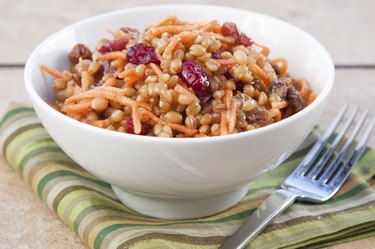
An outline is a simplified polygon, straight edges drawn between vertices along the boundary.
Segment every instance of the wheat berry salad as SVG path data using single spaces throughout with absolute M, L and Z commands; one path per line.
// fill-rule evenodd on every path
M 150 25 L 143 33 L 133 28 L 123 27 L 116 31 L 109 31 L 114 38 L 98 40 L 96 47 L 91 49 L 83 44 L 76 44 L 68 55 L 72 67 L 62 72 L 41 64 L 40 69 L 56 78 L 53 83 L 56 101 L 50 105 L 60 112 L 72 118 L 91 125 L 115 131 L 133 134 L 162 137 L 196 137 L 219 136 L 253 130 L 282 120 L 300 111 L 315 100 L 316 94 L 310 89 L 306 80 L 293 78 L 288 72 L 286 58 L 268 58 L 270 51 L 265 45 L 257 43 L 239 30 L 235 23 L 230 22 L 206 21 L 194 23 L 179 20 L 176 16 L 170 16 L 158 23 Z

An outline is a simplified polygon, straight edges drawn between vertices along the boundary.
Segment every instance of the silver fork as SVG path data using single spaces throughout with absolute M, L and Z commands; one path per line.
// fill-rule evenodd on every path
M 374 127 L 374 117 L 369 123 L 366 129 L 354 149 L 351 149 L 353 142 L 360 131 L 368 114 L 367 110 L 363 111 L 361 116 L 352 130 L 350 135 L 342 146 L 341 142 L 344 136 L 352 125 L 353 121 L 356 117 L 358 112 L 358 107 L 354 110 L 335 137 L 332 143 L 328 143 L 334 132 L 341 122 L 348 108 L 347 104 L 340 111 L 324 134 L 318 139 L 291 175 L 283 183 L 280 188 L 270 195 L 266 201 L 262 203 L 254 213 L 246 219 L 244 224 L 230 237 L 229 237 L 219 249 L 240 249 L 245 246 L 269 224 L 293 203 L 297 200 L 307 202 L 321 203 L 326 201 L 334 195 L 344 183 L 351 173 L 353 168 L 365 149 L 370 136 Z M 334 153 L 337 149 L 339 152 Z

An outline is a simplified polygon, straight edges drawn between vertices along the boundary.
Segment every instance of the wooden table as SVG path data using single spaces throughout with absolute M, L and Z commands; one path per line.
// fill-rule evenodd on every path
M 321 41 L 331 54 L 336 65 L 336 83 L 330 101 L 322 118 L 323 125 L 339 106 L 347 102 L 368 108 L 375 115 L 375 48 L 374 44 L 375 32 L 374 26 L 375 22 L 375 2 L 371 0 L 348 1 L 338 0 L 317 0 L 313 1 L 303 0 L 268 1 L 256 0 L 250 2 L 242 0 L 208 0 L 202 1 L 190 0 L 189 3 L 201 3 L 227 5 L 272 15 L 296 25 L 307 31 Z M 23 84 L 23 68 L 26 61 L 33 48 L 49 35 L 67 25 L 90 16 L 109 11 L 140 5 L 156 3 L 152 0 L 140 0 L 118 1 L 113 0 L 99 1 L 84 0 L 76 1 L 54 1 L 0 0 L 0 28 L 1 32 L 0 55 L 0 111 L 3 112 L 9 100 L 29 103 Z M 41 202 L 19 176 L 4 160 L 0 157 L 0 248 L 7 249 L 16 248 L 20 249 L 35 248 L 72 248 L 79 249 L 88 248 L 81 241 L 76 234 L 58 219 L 56 215 Z M 332 247 L 337 249 L 350 248 L 375 248 L 375 237 Z M 375 135 L 370 142 L 371 146 L 375 147 Z M 162 0 L 157 3 L 173 3 L 174 1 Z

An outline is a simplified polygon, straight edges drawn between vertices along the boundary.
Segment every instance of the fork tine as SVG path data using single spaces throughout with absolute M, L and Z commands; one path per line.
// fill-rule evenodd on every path
M 325 153 L 319 160 L 311 172 L 307 175 L 312 178 L 315 179 L 320 173 L 324 167 L 324 166 L 332 155 L 341 141 L 345 134 L 349 128 L 358 112 L 359 108 L 357 107 L 352 113 L 348 119 L 345 123 L 343 128 L 342 129 L 337 135 L 327 151 Z
M 305 174 L 316 159 L 326 144 L 343 117 L 348 108 L 348 103 L 341 108 L 341 109 L 329 127 L 321 137 L 317 140 L 313 146 L 305 156 L 295 170 L 292 175 L 301 175 Z
M 340 151 L 336 157 L 327 168 L 327 171 L 318 179 L 324 183 L 328 182 L 329 180 L 332 176 L 339 166 L 347 151 L 355 139 L 355 138 L 358 134 L 368 114 L 368 110 L 365 110 L 362 115 L 359 121 L 356 125 L 353 131 L 343 147 L 342 147 Z
M 329 184 L 335 189 L 332 194 L 332 195 L 336 193 L 342 184 L 344 183 L 351 173 L 355 165 L 365 150 L 369 139 L 374 128 L 375 122 L 375 118 L 373 118 L 370 123 L 365 132 L 362 136 L 359 142 L 354 150 L 351 154 L 347 161 L 345 163 L 340 169 L 334 178 Z

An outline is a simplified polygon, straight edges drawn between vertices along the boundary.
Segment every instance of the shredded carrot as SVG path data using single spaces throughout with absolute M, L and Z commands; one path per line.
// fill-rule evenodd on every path
M 86 113 L 92 111 L 91 104 L 91 102 L 80 102 L 82 103 L 68 105 L 64 105 L 60 110 L 66 113 Z
M 83 91 L 87 91 L 89 88 L 91 84 L 90 83 L 90 76 L 92 77 L 87 71 L 83 71 L 85 72 L 82 72 L 81 79 L 81 83 L 82 89 Z
M 82 101 L 80 100 L 92 99 L 99 96 L 103 96 L 101 95 L 108 92 L 103 91 L 105 92 L 100 91 L 97 89 L 93 89 L 85 92 L 83 92 L 77 95 L 74 95 L 66 99 L 64 104 L 66 105 L 71 104 L 75 102 Z M 111 95 L 113 94 L 109 94 L 107 95 Z
M 161 26 L 170 25 L 177 24 L 176 22 L 178 19 L 176 15 L 170 15 L 168 16 L 155 25 L 153 26 L 157 27 Z
M 194 24 L 178 25 L 168 25 L 153 27 L 150 28 L 145 32 L 153 36 L 158 36 L 165 32 L 172 34 L 178 34 L 187 31 L 196 31 L 201 29 L 207 25 L 207 21 L 205 21 L 198 23 Z
M 259 76 L 265 85 L 266 89 L 269 89 L 271 83 L 270 80 L 265 73 L 258 65 L 254 63 L 253 65 L 252 63 L 252 68 L 254 69 L 254 73 Z
M 157 36 L 158 36 L 165 32 L 174 34 L 178 34 L 185 31 L 193 31 L 195 27 L 195 25 L 183 25 L 185 26 L 179 25 L 164 25 L 166 26 L 152 27 L 146 32 L 150 34 L 150 35 Z
M 69 104 L 78 101 L 85 99 L 92 99 L 99 96 L 115 101 L 123 105 L 129 106 L 132 107 L 132 106 L 135 101 L 125 96 L 123 96 L 123 89 L 121 89 L 114 87 L 108 87 L 102 86 L 82 93 L 78 95 L 72 96 L 65 100 L 65 104 Z M 141 101 L 138 105 L 148 110 L 152 109 L 150 105 L 146 103 L 142 102 Z
M 231 59 L 217 59 L 217 60 L 221 66 L 232 66 L 237 65 L 237 62 Z
M 280 110 L 276 108 L 273 108 L 268 111 L 269 112 L 269 116 L 270 118 L 274 118 L 275 122 L 280 121 L 282 117 L 281 114 Z
M 225 90 L 224 101 L 225 105 L 227 109 L 230 109 L 233 96 L 233 91 L 228 89 Z
M 131 69 L 130 71 L 126 73 L 124 79 L 125 79 L 125 83 L 124 87 L 130 87 L 130 88 L 134 87 L 135 83 L 140 80 L 142 79 L 142 77 L 137 75 L 136 71 L 134 70 L 136 69 Z
M 170 127 L 172 129 L 183 133 L 188 136 L 192 136 L 197 133 L 197 130 L 193 130 L 188 128 L 185 126 L 179 124 L 173 123 L 167 123 Z
M 221 114 L 220 127 L 220 131 L 221 135 L 225 135 L 228 134 L 227 122 L 226 115 L 226 111 L 222 111 Z
M 150 63 L 149 65 L 158 76 L 163 75 L 163 73 L 159 66 L 153 63 Z
M 311 91 L 311 92 L 307 99 L 307 105 L 309 105 L 315 100 L 317 96 L 316 97 L 316 93 Z
M 53 76 L 56 78 L 60 78 L 60 79 L 64 77 L 63 74 L 55 69 L 49 67 L 43 64 L 42 64 L 39 66 L 40 70 Z
M 171 15 L 169 16 L 168 16 L 157 24 L 154 26 L 156 27 L 168 25 L 182 25 L 193 24 L 185 21 L 183 21 L 179 20 L 176 15 Z
M 103 86 L 93 89 L 92 91 L 96 90 L 99 91 L 103 91 L 101 90 L 112 93 L 113 94 L 121 95 L 121 96 L 125 94 L 126 90 L 122 88 L 119 88 L 111 86 L 104 86 L 103 84 Z
M 300 92 L 300 94 L 301 98 L 305 100 L 305 101 L 307 100 L 310 93 L 310 89 L 307 87 L 303 87 Z
M 189 32 L 185 35 L 181 35 L 180 39 L 182 44 L 184 44 L 184 45 L 193 43 L 195 39 L 198 35 L 200 32 L 196 30 L 195 30 L 191 32 Z
M 269 57 L 267 56 L 271 53 L 270 52 L 269 48 L 265 47 L 263 47 L 261 51 L 261 52 L 265 57 Z
M 281 101 L 279 102 L 272 102 L 271 107 L 272 105 L 272 108 L 282 109 L 288 106 L 288 102 L 286 101 Z
M 169 42 L 168 46 L 166 47 L 162 56 L 165 58 L 172 58 L 173 56 L 173 52 L 177 46 L 180 42 L 184 44 L 193 42 L 196 37 L 198 36 L 199 32 L 200 31 L 195 30 L 193 31 L 186 31 L 182 32 L 177 35 L 174 36 Z
M 136 83 L 140 78 L 135 74 L 129 74 L 128 77 L 125 78 L 126 84 L 125 82 L 124 87 L 133 88 Z
M 126 61 L 124 60 L 122 60 L 121 63 L 117 68 L 115 73 L 113 74 L 116 75 L 117 75 L 123 72 L 126 65 Z
M 302 79 L 298 79 L 294 81 L 293 84 L 295 88 L 299 91 L 301 91 L 301 90 L 303 86 L 303 84 Z
M 141 110 L 141 114 L 144 114 L 148 116 L 156 123 L 166 124 L 172 129 L 183 133 L 188 136 L 192 136 L 197 133 L 197 130 L 193 130 L 188 128 L 185 126 L 179 124 L 167 122 L 164 121 L 159 118 L 151 112 L 147 110 L 143 109 Z
M 117 59 L 119 58 L 125 60 L 126 58 L 126 54 L 124 52 L 120 51 L 116 51 L 114 52 L 110 52 L 103 54 L 99 54 L 97 55 L 97 59 L 100 61 L 107 61 Z
M 275 115 L 274 120 L 275 118 L 275 122 L 277 122 L 281 120 L 282 118 L 282 116 L 280 111 L 279 109 L 277 115 Z
M 138 106 L 137 102 L 133 102 L 132 107 L 132 116 L 134 128 L 134 133 L 136 134 L 140 134 L 142 126 L 141 128 L 141 125 L 140 116 L 138 110 Z
M 109 118 L 102 120 L 96 120 L 92 122 L 92 125 L 102 128 L 105 128 L 112 124 L 112 120 Z
M 203 22 L 194 23 L 194 30 L 200 30 L 204 28 L 208 25 L 209 25 L 209 21 L 201 21 Z
M 233 133 L 235 128 L 237 117 L 237 108 L 238 108 L 237 104 L 233 101 L 231 107 L 231 109 L 229 113 L 230 114 L 230 118 L 228 122 L 228 131 L 231 135 Z
M 304 79 L 300 79 L 295 82 L 296 85 L 299 89 L 300 93 L 300 97 L 306 101 L 310 93 L 310 89 L 307 84 L 305 80 Z
M 116 77 L 112 77 L 108 79 L 107 79 L 103 85 L 104 86 L 111 86 L 115 85 L 117 81 Z
M 271 64 L 275 64 L 276 65 L 280 63 L 282 63 L 280 64 L 283 66 L 279 67 L 279 73 L 283 75 L 287 72 L 288 65 L 286 59 L 282 57 L 278 58 L 276 58 L 270 61 Z
M 173 37 L 170 41 L 168 45 L 165 49 L 163 55 L 163 57 L 168 58 L 172 58 L 173 52 L 174 50 L 180 42 L 180 37 L 178 36 L 174 36 L 176 37 Z
M 210 21 L 200 29 L 204 32 L 213 32 L 213 34 L 216 34 L 221 32 L 221 25 L 216 21 Z
M 270 49 L 267 47 L 259 44 L 255 42 L 253 42 L 253 44 L 263 49 L 259 52 L 262 54 L 266 57 L 268 57 L 268 56 L 270 53 Z
M 154 114 L 150 111 L 143 108 L 139 108 L 139 111 L 141 115 L 145 115 L 147 116 L 156 123 L 162 123 L 164 122 L 160 119 Z

